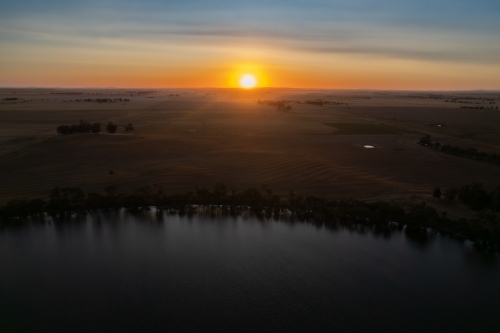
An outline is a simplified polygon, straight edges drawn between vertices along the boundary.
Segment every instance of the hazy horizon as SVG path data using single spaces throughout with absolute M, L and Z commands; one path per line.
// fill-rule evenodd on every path
M 249 90 L 245 90 L 238 87 L 146 87 L 112 87 L 72 86 L 63 87 L 59 86 L 25 86 L 21 87 L 17 86 L 0 86 L 0 90 L 6 90 L 10 89 L 19 90 L 25 89 L 46 90 L 74 90 L 78 89 L 85 90 L 151 90 L 159 91 L 164 90 L 225 90 L 246 91 L 249 93 L 265 90 L 295 90 L 299 91 L 303 90 L 320 91 L 330 91 L 347 92 L 351 91 L 356 92 L 393 92 L 397 93 L 409 92 L 426 93 L 424 92 L 435 93 L 500 93 L 500 89 L 470 89 L 468 90 L 440 89 L 433 90 L 429 89 L 389 89 L 355 88 L 321 88 L 299 87 L 256 87 Z

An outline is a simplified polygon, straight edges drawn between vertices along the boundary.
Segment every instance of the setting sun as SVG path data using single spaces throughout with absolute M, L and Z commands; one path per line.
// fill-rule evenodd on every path
M 246 74 L 241 77 L 239 82 L 241 87 L 247 89 L 254 88 L 257 84 L 257 80 L 255 76 L 251 74 Z

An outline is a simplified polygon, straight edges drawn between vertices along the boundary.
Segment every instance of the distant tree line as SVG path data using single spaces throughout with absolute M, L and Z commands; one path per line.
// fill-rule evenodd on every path
M 1 100 L 6 101 L 12 101 L 19 100 L 19 98 L 7 97 L 8 98 L 4 98 Z
M 433 94 L 422 94 L 420 95 L 394 95 L 394 97 L 404 98 L 421 99 L 443 99 L 444 97 L 443 95 Z M 381 95 L 385 96 L 390 95 L 392 94 L 384 93 L 374 93 L 377 95 Z
M 146 91 L 130 91 L 124 92 L 128 94 L 144 95 L 151 94 L 156 92 L 158 92 L 153 90 L 150 90 Z
M 480 100 L 480 101 L 473 102 L 476 103 L 474 104 L 480 104 L 482 100 L 483 104 L 485 101 L 489 103 L 490 104 L 496 104 L 495 100 L 491 99 L 485 99 L 487 100 L 482 99 L 473 98 L 463 98 L 457 99 L 455 98 L 450 100 L 445 100 L 445 102 L 452 103 L 460 103 L 467 104 L 471 104 L 474 103 L 468 100 Z M 463 101 L 463 99 L 464 99 L 467 101 Z
M 82 92 L 52 92 L 49 94 L 64 95 L 84 95 L 84 93 Z
M 469 101 L 464 101 L 456 99 L 453 99 L 449 100 L 445 100 L 445 103 L 458 103 L 469 104 L 473 104 L 473 102 Z M 477 104 L 479 104 L 479 102 L 474 102 Z
M 92 99 L 88 98 L 90 99 L 75 99 L 75 102 L 89 102 L 104 103 L 123 102 L 130 102 L 130 100 L 128 99 L 117 98 L 113 99 L 106 98 Z
M 260 98 L 257 102 L 258 104 L 263 105 L 271 106 L 275 107 L 279 110 L 284 110 L 289 111 L 293 108 L 291 106 L 286 104 L 289 101 L 280 101 L 264 100 L 260 100 Z
M 348 103 L 340 102 L 328 101 L 324 101 L 320 99 L 316 100 L 308 100 L 303 103 L 307 104 L 320 106 L 327 105 L 349 105 Z
M 323 106 L 324 104 L 325 103 L 321 100 L 309 100 L 304 102 L 307 104 L 315 105 L 319 106 Z
M 57 127 L 57 133 L 64 135 L 74 134 L 79 133 L 91 133 L 96 134 L 101 132 L 101 128 L 103 124 L 98 122 L 91 123 L 84 120 L 80 120 L 79 124 L 67 125 L 61 125 Z M 118 125 L 114 124 L 113 122 L 109 121 L 106 125 L 106 131 L 109 133 L 116 133 Z M 134 129 L 133 125 L 130 123 L 124 127 L 126 131 L 133 131 Z
M 329 104 L 332 105 L 350 105 L 347 103 L 340 102 L 328 101 L 324 101 L 323 103 L 327 105 Z
M 459 108 L 468 109 L 489 109 L 493 110 L 494 109 L 498 110 L 498 106 L 493 107 L 493 106 L 488 107 L 482 106 L 462 106 Z
M 286 110 L 288 111 L 292 109 L 291 105 L 287 105 L 287 103 L 290 103 L 295 101 L 288 101 L 282 100 L 284 101 L 262 100 L 258 100 L 257 103 L 261 105 L 266 105 L 275 107 L 279 110 Z M 308 104 L 320 106 L 327 105 L 349 105 L 348 103 L 329 101 L 324 101 L 320 99 L 316 100 L 309 100 L 304 102 L 300 101 L 296 101 L 294 102 L 298 104 Z
M 197 208 L 217 209 L 230 214 L 239 214 L 249 209 L 255 216 L 279 219 L 289 216 L 299 221 L 312 222 L 321 225 L 333 226 L 339 223 L 346 225 L 361 225 L 386 230 L 397 228 L 409 233 L 426 233 L 427 227 L 441 233 L 453 236 L 461 240 L 471 239 L 479 249 L 500 252 L 500 219 L 494 211 L 484 214 L 480 214 L 477 218 L 453 220 L 447 218 L 445 213 L 441 214 L 424 202 L 389 203 L 380 201 L 371 203 L 355 200 L 334 200 L 311 196 L 304 197 L 296 195 L 292 190 L 285 199 L 275 195 L 269 187 L 263 187 L 259 190 L 252 188 L 239 192 L 234 189 L 218 182 L 213 189 L 199 188 L 185 194 L 166 195 L 160 187 L 155 192 L 149 187 L 141 187 L 129 194 L 119 194 L 115 186 L 106 187 L 104 194 L 96 193 L 85 194 L 81 188 L 65 188 L 57 187 L 52 190 L 47 201 L 40 199 L 29 200 L 25 199 L 12 200 L 0 209 L 0 220 L 4 225 L 21 224 L 29 217 L 43 219 L 47 215 L 57 219 L 63 219 L 74 214 L 82 215 L 94 212 L 104 212 L 123 208 L 131 212 L 136 212 L 156 207 L 160 212 L 164 210 L 181 214 L 194 213 Z M 478 191 L 471 186 L 467 191 L 471 191 L 477 196 Z
M 430 135 L 426 135 L 420 139 L 419 144 L 426 147 L 433 149 L 438 150 L 451 155 L 467 158 L 481 161 L 497 165 L 500 165 L 500 155 L 496 154 L 489 154 L 485 152 L 480 152 L 475 148 L 466 148 L 468 149 L 457 147 L 459 146 L 442 145 L 438 142 L 432 143 Z

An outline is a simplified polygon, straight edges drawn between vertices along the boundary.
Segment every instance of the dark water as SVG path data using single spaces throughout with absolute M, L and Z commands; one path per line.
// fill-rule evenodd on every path
M 159 222 L 153 215 L 136 217 L 121 213 L 110 218 L 89 217 L 83 222 L 36 224 L 20 229 L 0 230 L 0 332 L 206 332 L 500 332 L 500 265 L 498 257 L 485 256 L 468 246 L 437 235 L 430 235 L 426 242 L 414 240 L 399 231 L 388 237 L 370 231 L 334 230 L 309 224 L 263 221 L 252 218 L 211 218 L 196 216 L 191 218 L 165 215 Z

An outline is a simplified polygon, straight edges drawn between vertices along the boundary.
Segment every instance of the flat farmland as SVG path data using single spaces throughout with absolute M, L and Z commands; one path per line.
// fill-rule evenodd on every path
M 492 93 L 442 93 L 438 99 L 434 94 L 417 92 L 323 91 L 288 90 L 282 89 L 245 91 L 214 89 L 137 91 L 119 90 L 65 90 L 1 89 L 0 97 L 0 203 L 18 197 L 45 197 L 54 186 L 81 187 L 86 191 L 100 192 L 113 183 L 124 193 L 143 186 L 162 187 L 166 193 L 181 193 L 200 187 L 211 187 L 218 182 L 224 182 L 240 190 L 267 185 L 280 195 L 287 195 L 290 190 L 302 195 L 365 199 L 418 197 L 429 198 L 434 187 L 447 188 L 477 181 L 489 188 L 500 186 L 500 167 L 478 161 L 448 155 L 416 144 L 423 135 L 429 134 L 438 142 L 473 148 L 490 153 L 500 153 L 500 112 L 494 108 L 500 97 Z M 56 132 L 57 126 L 77 123 L 81 120 L 105 123 L 111 121 L 119 125 L 117 133 L 81 134 L 61 135 Z M 463 109 L 459 103 L 444 102 L 458 96 L 472 98 L 484 109 Z M 283 101 L 292 108 L 287 110 L 256 102 L 265 101 Z M 108 99 L 114 102 L 75 101 L 83 99 Z M 131 122 L 136 130 L 127 133 L 123 126 Z M 327 102 L 321 106 L 306 102 L 319 100 Z M 375 149 L 365 149 L 364 145 L 372 145 Z

